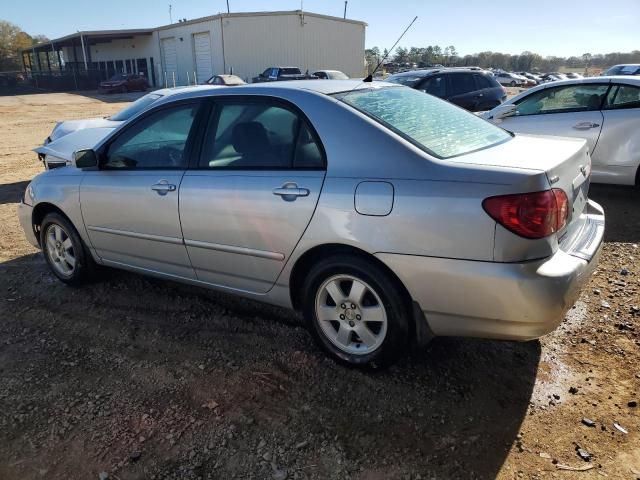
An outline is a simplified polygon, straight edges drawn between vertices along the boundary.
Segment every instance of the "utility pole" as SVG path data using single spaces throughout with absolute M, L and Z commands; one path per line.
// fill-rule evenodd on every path
M 172 6 L 173 5 L 169 4 L 169 8 L 170 24 L 174 23 L 173 22 L 172 19 Z
M 346 19 L 347 8 L 348 0 L 345 0 L 344 5 L 344 13 L 343 18 Z
M 229 4 L 229 0 L 226 0 L 227 8 L 227 12 L 229 15 L 230 11 Z

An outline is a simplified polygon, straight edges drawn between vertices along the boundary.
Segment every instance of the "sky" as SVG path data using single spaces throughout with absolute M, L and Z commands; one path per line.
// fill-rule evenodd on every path
M 513 54 L 529 50 L 543 55 L 580 56 L 585 53 L 625 52 L 640 49 L 640 0 L 535 0 L 527 3 L 510 0 L 348 0 L 347 17 L 367 22 L 366 47 L 390 48 L 416 14 L 418 19 L 399 46 L 454 45 L 460 55 L 490 50 Z M 226 11 L 226 0 L 66 0 L 55 2 L 48 0 L 30 0 L 26 2 L 1 0 L 0 18 L 16 24 L 31 35 L 43 34 L 53 39 L 81 30 L 91 30 L 151 27 L 169 24 L 169 4 L 172 4 L 173 19 L 184 18 L 191 19 Z M 304 10 L 328 15 L 343 16 L 344 0 L 229 0 L 231 12 L 300 9 L 302 2 Z

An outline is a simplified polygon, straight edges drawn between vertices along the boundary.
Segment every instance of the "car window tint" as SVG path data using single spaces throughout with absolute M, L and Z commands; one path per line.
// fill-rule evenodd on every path
M 184 156 L 185 145 L 198 108 L 198 104 L 190 104 L 163 109 L 151 114 L 128 128 L 109 146 L 106 160 L 102 167 L 112 169 L 180 168 L 186 167 L 186 160 Z
M 480 90 L 481 89 L 493 88 L 494 86 L 490 80 L 486 77 L 483 75 L 475 74 L 473 75 L 476 85 L 476 89 Z
M 297 140 L 296 148 L 294 158 L 294 168 L 322 168 L 324 164 L 323 156 L 319 146 L 306 123 L 307 122 L 301 122 Z
M 607 98 L 607 109 L 640 108 L 640 88 L 628 85 L 619 85 L 618 87 L 612 88 Z
M 445 77 L 441 76 L 435 76 L 429 78 L 422 83 L 420 89 L 425 91 L 426 93 L 442 98 L 446 97 L 446 81 Z
M 511 140 L 511 135 L 505 131 L 486 121 L 447 102 L 406 87 L 390 87 L 385 88 L 363 89 L 333 95 L 342 101 L 363 112 L 387 128 L 431 154 L 441 158 L 450 158 L 486 148 Z
M 469 74 L 460 73 L 458 74 L 453 74 L 450 76 L 451 82 L 451 95 L 458 95 L 470 92 L 476 89 L 473 77 Z
M 286 108 L 266 103 L 248 103 L 224 103 L 214 112 L 206 133 L 201 157 L 199 163 L 200 168 L 247 168 L 270 169 L 290 168 L 294 165 L 301 168 L 316 167 L 318 162 L 317 158 L 320 151 L 314 139 L 295 113 Z
M 579 84 L 545 89 L 535 92 L 530 95 L 523 98 L 516 103 L 516 111 L 518 115 L 526 115 L 599 110 L 603 98 L 606 93 L 608 88 L 608 84 L 594 85 Z

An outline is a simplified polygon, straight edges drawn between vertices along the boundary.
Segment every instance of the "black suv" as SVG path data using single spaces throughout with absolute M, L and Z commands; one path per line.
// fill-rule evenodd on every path
M 506 91 L 493 77 L 489 72 L 480 70 L 449 68 L 437 69 L 415 70 L 391 75 L 385 81 L 404 85 L 430 94 L 446 100 L 470 111 L 483 111 L 490 110 L 506 100 Z

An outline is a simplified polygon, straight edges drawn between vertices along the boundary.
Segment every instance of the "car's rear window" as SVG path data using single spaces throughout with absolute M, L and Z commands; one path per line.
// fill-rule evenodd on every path
M 334 96 L 344 102 L 369 116 L 430 154 L 443 159 L 455 157 L 503 143 L 512 137 L 509 133 L 474 115 L 445 101 L 419 91 L 404 87 L 383 87 L 339 93 Z
M 280 73 L 283 75 L 297 75 L 301 74 L 301 72 L 299 68 L 281 68 Z

